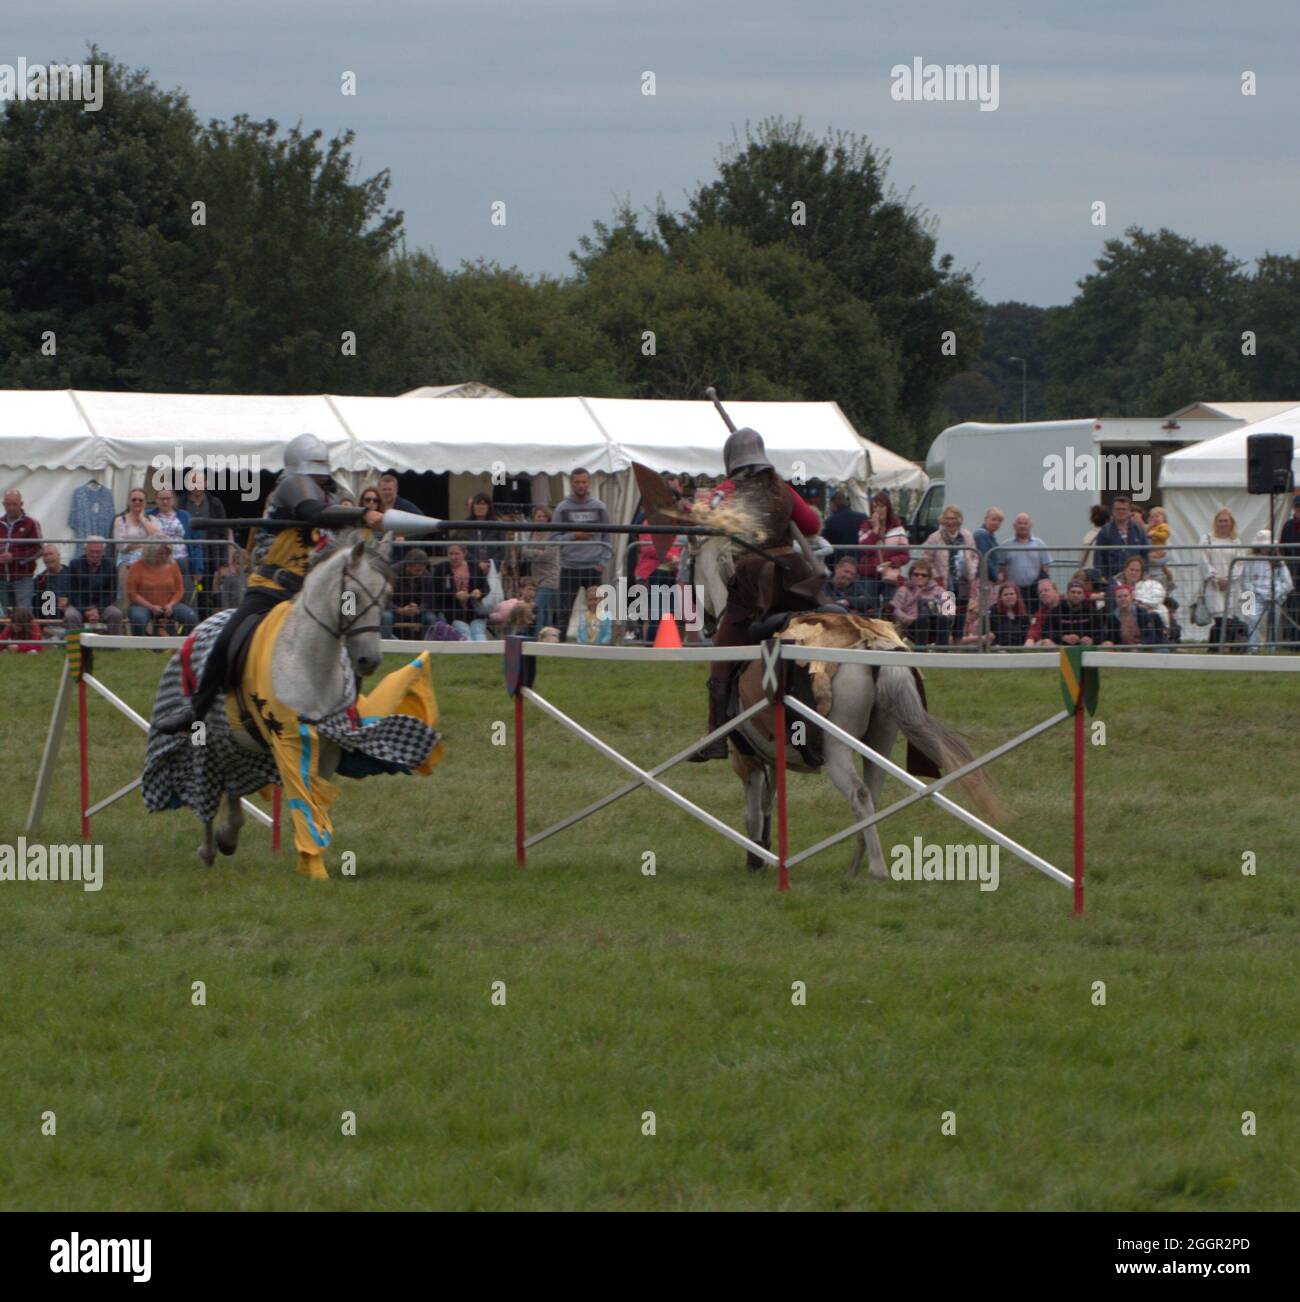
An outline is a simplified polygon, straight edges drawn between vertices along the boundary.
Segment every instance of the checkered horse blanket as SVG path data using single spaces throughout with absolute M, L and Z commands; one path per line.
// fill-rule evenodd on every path
M 270 700 L 270 652 L 291 602 L 272 609 L 257 632 L 243 682 L 244 696 L 254 704 L 257 725 L 270 749 L 251 751 L 235 741 L 232 703 L 220 695 L 207 717 L 204 744 L 196 745 L 190 735 L 168 736 L 150 730 L 142 782 L 144 801 L 150 811 L 188 807 L 205 823 L 215 817 L 222 792 L 242 797 L 277 783 L 299 788 L 288 803 L 299 831 L 299 850 L 304 840 L 317 852 L 329 841 L 328 807 L 335 789 L 315 772 L 322 737 L 342 749 L 338 774 L 357 778 L 376 773 L 428 773 L 443 755 L 427 652 L 385 677 L 371 693 L 358 696 L 350 706 L 310 723 Z M 168 662 L 155 697 L 154 718 L 180 707 L 185 694 L 183 655 L 177 652 Z M 211 648 L 233 611 L 222 611 L 202 623 L 191 637 L 190 664 L 196 678 L 201 675 Z M 293 770 L 286 774 L 285 761 L 292 761 Z M 346 649 L 340 644 L 340 657 L 346 662 Z

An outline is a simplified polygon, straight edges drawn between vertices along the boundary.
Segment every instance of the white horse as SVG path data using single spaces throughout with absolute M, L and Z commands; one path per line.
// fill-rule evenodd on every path
M 265 704 L 273 711 L 277 706 L 309 719 L 320 719 L 347 708 L 355 700 L 358 682 L 382 664 L 381 612 L 392 587 L 388 538 L 378 545 L 361 540 L 338 546 L 311 566 L 275 641 L 271 661 L 271 697 Z M 225 821 L 214 832 L 213 819 L 204 820 L 204 841 L 197 851 L 205 864 L 213 864 L 216 850 L 227 856 L 235 852 L 244 818 L 239 795 L 229 789 L 224 792 Z M 322 736 L 318 740 L 317 774 L 326 781 L 335 774 L 340 758 L 339 747 Z M 231 729 L 231 740 L 242 749 L 260 752 L 263 743 L 242 725 Z M 274 755 L 284 781 L 284 758 L 277 749 Z M 212 708 L 223 709 L 221 696 Z
M 970 762 L 974 758 L 964 739 L 926 711 L 913 671 L 907 666 L 881 666 L 874 674 L 871 666 L 844 663 L 835 666 L 829 720 L 879 753 L 889 757 L 899 731 L 945 773 Z M 739 726 L 755 755 L 745 755 L 729 737 L 730 760 L 745 789 L 747 835 L 765 848 L 770 848 L 771 809 L 774 792 L 774 745 L 773 710 L 765 710 Z M 857 820 L 872 816 L 878 807 L 885 770 L 863 759 L 863 777 L 858 776 L 852 748 L 826 732 L 823 736 L 825 772 L 850 805 Z M 727 538 L 692 539 L 690 576 L 704 607 L 706 628 L 717 619 L 726 604 L 728 579 L 731 571 L 731 546 Z M 857 877 L 865 850 L 872 879 L 888 877 L 876 823 L 855 836 L 849 879 Z M 990 780 L 979 770 L 960 781 L 985 814 L 998 812 Z M 761 665 L 751 661 L 740 674 L 740 705 L 744 709 L 763 697 Z M 787 747 L 787 767 L 796 771 L 811 772 L 796 749 Z M 751 852 L 746 859 L 752 871 L 762 867 L 764 862 Z

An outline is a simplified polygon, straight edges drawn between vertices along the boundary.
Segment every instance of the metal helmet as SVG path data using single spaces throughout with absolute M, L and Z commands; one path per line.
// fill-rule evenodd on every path
M 763 440 L 760 434 L 752 428 L 746 427 L 731 432 L 724 446 L 724 463 L 727 476 L 733 476 L 745 470 L 751 471 L 774 468 L 766 456 Z
M 285 470 L 286 474 L 327 475 L 331 473 L 326 445 L 319 437 L 311 433 L 302 433 L 290 441 L 285 450 Z

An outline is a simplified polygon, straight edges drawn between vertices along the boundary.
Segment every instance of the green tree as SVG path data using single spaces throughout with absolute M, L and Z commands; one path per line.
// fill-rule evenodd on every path
M 942 386 L 949 377 L 970 366 L 979 353 L 979 307 L 968 275 L 954 271 L 951 256 L 936 254 L 936 220 L 885 184 L 890 156 L 875 149 L 865 137 L 835 131 L 818 140 L 797 121 L 766 119 L 722 152 L 718 179 L 695 190 L 684 213 L 672 214 L 661 205 L 656 221 L 660 235 L 671 248 L 715 225 L 739 231 L 758 247 L 786 245 L 827 270 L 842 290 L 870 307 L 897 359 L 897 389 L 890 402 L 891 423 L 875 422 L 875 433 L 900 451 L 911 451 L 921 431 L 933 425 Z M 941 338 L 947 330 L 956 333 L 957 356 L 943 355 Z M 841 394 L 829 391 L 817 396 L 839 398 Z
M 1002 395 L 997 386 L 985 375 L 978 371 L 963 371 L 952 377 L 946 384 L 942 392 L 942 402 L 947 423 L 954 424 L 970 421 L 985 422 L 995 422 L 1001 418 Z
M 213 122 L 202 134 L 186 207 L 198 200 L 206 210 L 201 224 L 187 220 L 179 238 L 153 228 L 124 233 L 122 279 L 130 296 L 150 312 L 145 327 L 129 331 L 132 382 L 141 388 L 234 392 L 381 392 L 390 366 L 391 323 L 384 314 L 402 216 L 387 209 L 388 173 L 357 181 L 350 156 L 351 132 L 323 142 L 322 133 L 292 128 L 282 134 L 275 121 L 254 122 L 240 115 L 229 124 Z M 355 353 L 345 350 L 345 334 L 355 339 Z
M 393 300 L 391 255 L 401 234 L 401 214 L 386 210 L 387 173 L 358 181 L 349 155 L 350 133 L 324 143 L 320 134 L 239 118 L 201 128 L 182 93 L 162 90 L 142 71 L 132 71 L 91 48 L 90 59 L 105 65 L 105 97 L 101 112 L 85 113 L 73 102 L 10 102 L 0 122 L 0 381 L 12 385 L 267 392 L 380 391 L 388 364 L 385 309 Z M 54 332 L 58 354 L 42 357 L 39 345 L 43 331 Z M 357 334 L 357 356 L 343 356 L 343 332 Z
M 1243 307 L 1231 333 L 1229 353 L 1241 358 L 1233 365 L 1242 369 L 1250 376 L 1252 396 L 1260 400 L 1294 400 L 1300 393 L 1300 257 L 1266 254 L 1258 259 L 1256 273 L 1248 280 Z M 1243 331 L 1254 332 L 1256 353 L 1255 357 L 1240 357 Z
M 520 396 L 559 396 L 577 393 L 594 396 L 624 396 L 629 390 L 620 378 L 613 342 L 577 307 L 578 293 L 574 285 L 546 277 L 530 278 L 517 269 L 481 262 L 465 265 L 447 278 L 442 308 L 452 344 L 449 367 L 434 363 L 428 373 L 478 379 Z
M 1095 271 L 1079 283 L 1080 292 L 1067 309 L 1053 316 L 1047 332 L 1049 363 L 1047 405 L 1057 415 L 1149 415 L 1141 406 L 1165 366 L 1163 349 L 1142 348 L 1144 325 L 1151 329 L 1169 304 L 1179 300 L 1190 308 L 1191 319 L 1176 318 L 1198 346 L 1203 338 L 1220 347 L 1226 342 L 1225 326 L 1238 317 L 1247 286 L 1238 262 L 1217 244 L 1202 245 L 1163 228 L 1154 234 L 1132 227 L 1122 239 L 1107 240 Z M 1187 394 L 1183 402 L 1205 395 Z
M 123 276 L 129 240 L 143 230 L 166 242 L 186 239 L 187 209 L 199 147 L 200 127 L 183 93 L 162 90 L 142 71 L 131 71 L 91 47 L 87 59 L 105 66 L 104 102 L 99 112 L 84 112 L 80 104 L 68 101 L 9 101 L 0 120 L 0 385 L 11 387 L 79 387 L 109 389 L 123 388 L 133 380 L 132 335 L 148 328 L 153 306 L 131 292 Z M 41 355 L 42 333 L 54 333 L 56 355 Z
M 1234 372 L 1216 348 L 1206 338 L 1198 342 L 1186 342 L 1163 356 L 1161 370 L 1142 392 L 1142 409 L 1150 415 L 1165 415 L 1192 401 L 1206 399 L 1231 400 L 1247 398 L 1249 393 L 1244 377 Z
M 669 247 L 620 234 L 608 241 L 599 235 L 584 248 L 575 309 L 610 341 L 620 374 L 637 396 L 696 398 L 707 384 L 716 383 L 725 395 L 755 399 L 839 399 L 851 421 L 865 432 L 895 427 L 893 404 L 899 388 L 898 361 L 869 306 L 845 292 L 826 269 L 784 244 L 757 248 L 741 231 L 710 227 L 675 240 Z
M 1025 359 L 1028 420 L 1044 419 L 1044 389 L 1047 359 L 1045 333 L 1052 310 L 1024 303 L 1009 301 L 985 306 L 981 313 L 982 340 L 977 369 L 997 391 L 997 400 L 993 407 L 994 414 L 982 419 L 1016 423 L 1022 419 L 1022 369 L 1020 363 L 1008 360 L 1013 356 Z

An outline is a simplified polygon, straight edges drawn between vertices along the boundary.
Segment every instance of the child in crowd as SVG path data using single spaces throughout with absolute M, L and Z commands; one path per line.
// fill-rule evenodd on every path
M 613 625 L 609 614 L 602 608 L 601 593 L 594 584 L 585 590 L 586 610 L 579 615 L 578 626 L 578 639 L 580 643 L 600 645 L 612 645 Z
M 41 651 L 44 632 L 41 626 L 36 623 L 31 610 L 24 607 L 16 607 L 10 613 L 8 626 L 0 634 L 0 643 L 6 651 L 23 654 L 34 654 Z

